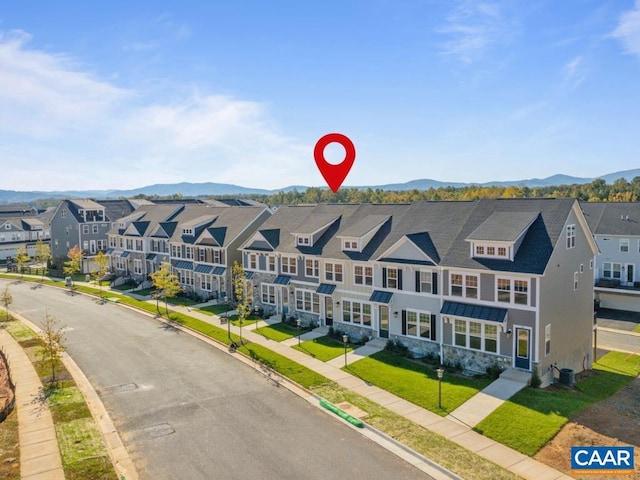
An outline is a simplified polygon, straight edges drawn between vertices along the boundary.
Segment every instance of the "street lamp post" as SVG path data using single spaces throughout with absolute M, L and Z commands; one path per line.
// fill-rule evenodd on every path
M 342 338 L 343 339 L 344 349 L 344 366 L 347 367 L 347 346 L 349 339 L 349 338 L 347 334 L 344 334 Z
M 300 346 L 301 327 L 301 319 L 297 319 L 296 321 L 298 332 L 298 346 Z
M 439 409 L 442 409 L 442 404 L 441 393 L 442 389 L 441 389 L 443 374 L 444 376 L 444 369 L 440 368 L 439 367 L 436 371 L 438 380 L 438 397 Z

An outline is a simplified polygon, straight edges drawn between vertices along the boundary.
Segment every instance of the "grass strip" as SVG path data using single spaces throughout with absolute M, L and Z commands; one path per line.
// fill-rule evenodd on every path
M 326 362 L 344 354 L 345 350 L 344 344 L 335 340 L 328 336 L 325 336 L 303 342 L 299 345 L 294 345 L 293 348 L 324 362 Z M 353 350 L 353 346 L 349 345 L 347 347 L 347 352 Z
M 640 357 L 618 352 L 610 352 L 593 365 L 593 374 L 576 384 L 576 389 L 572 390 L 555 387 L 548 389 L 538 389 L 526 388 L 519 392 L 476 426 L 476 430 L 486 436 L 528 455 L 532 456 L 554 437 L 566 422 L 573 416 L 594 403 L 610 397 L 634 379 L 640 372 Z
M 442 416 L 445 416 L 492 382 L 490 378 L 470 378 L 446 372 L 442 385 L 442 410 L 438 405 L 438 381 L 435 369 L 394 353 L 386 351 L 381 351 L 347 366 L 345 370 L 358 377 L 415 404 Z

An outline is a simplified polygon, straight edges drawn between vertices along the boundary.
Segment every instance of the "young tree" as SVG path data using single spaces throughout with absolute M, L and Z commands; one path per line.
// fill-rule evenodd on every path
M 55 382 L 56 378 L 56 371 L 62 354 L 65 350 L 64 343 L 65 339 L 63 331 L 64 327 L 58 320 L 47 312 L 45 315 L 45 321 L 43 325 L 41 337 L 43 341 L 43 345 L 39 348 L 38 353 L 42 365 L 51 369 L 51 382 Z
M 238 322 L 240 330 L 240 341 L 242 344 L 242 328 L 244 320 L 248 317 L 251 308 L 250 301 L 246 294 L 246 279 L 243 266 L 237 261 L 235 261 L 232 268 L 232 278 L 234 297 L 238 318 Z
M 29 261 L 30 257 L 25 246 L 22 246 L 17 250 L 15 260 L 19 269 L 21 273 L 21 278 L 23 275 L 23 270 L 25 266 Z
M 101 251 L 99 251 L 95 258 L 95 263 L 96 269 L 92 272 L 94 277 L 99 286 L 100 292 L 100 297 L 102 300 L 102 283 L 101 278 L 107 273 L 108 269 L 107 264 L 108 266 L 108 257 Z
M 13 298 L 8 286 L 4 289 L 4 290 L 0 296 L 0 301 L 4 307 L 6 312 L 5 320 L 9 322 L 10 316 L 9 311 L 9 307 L 13 302 Z
M 42 272 L 41 281 L 43 280 L 48 261 L 52 258 L 51 251 L 49 244 L 42 241 L 42 239 L 38 239 L 35 248 L 35 258 L 36 262 L 41 264 Z
M 82 264 L 84 253 L 78 246 L 79 245 L 74 245 L 68 252 L 67 257 L 70 259 L 64 263 L 63 272 L 66 275 L 72 277 L 82 271 Z M 73 286 L 73 279 L 72 284 Z
M 152 283 L 158 292 L 159 297 L 164 299 L 167 316 L 169 317 L 168 302 L 168 298 L 174 298 L 181 290 L 181 289 L 177 275 L 171 272 L 171 264 L 167 262 L 163 262 L 158 270 L 150 275 L 152 280 Z

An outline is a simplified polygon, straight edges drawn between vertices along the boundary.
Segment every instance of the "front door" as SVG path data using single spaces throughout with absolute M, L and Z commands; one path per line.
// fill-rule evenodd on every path
M 379 334 L 381 338 L 389 338 L 389 307 L 385 305 L 379 305 Z
M 289 312 L 289 291 L 287 287 L 286 286 L 281 288 L 282 296 L 281 300 L 282 310 L 283 313 L 288 314 Z
M 530 370 L 530 329 L 522 328 L 517 327 L 515 330 L 516 339 L 516 350 L 515 367 L 526 370 Z
M 634 264 L 627 264 L 626 267 L 627 272 L 626 277 L 627 285 L 633 286 L 634 280 Z
M 333 325 L 333 302 L 332 297 L 326 296 L 325 297 L 325 316 L 326 326 L 330 326 Z

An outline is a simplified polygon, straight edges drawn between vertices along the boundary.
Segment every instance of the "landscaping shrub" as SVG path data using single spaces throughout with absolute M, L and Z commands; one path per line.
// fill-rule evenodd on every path
M 486 368 L 486 375 L 493 379 L 498 379 L 503 370 L 503 368 L 496 362 L 491 365 L 487 367 Z
M 530 387 L 535 388 L 539 388 L 541 384 L 541 380 L 537 368 L 533 370 L 532 376 L 530 382 Z

